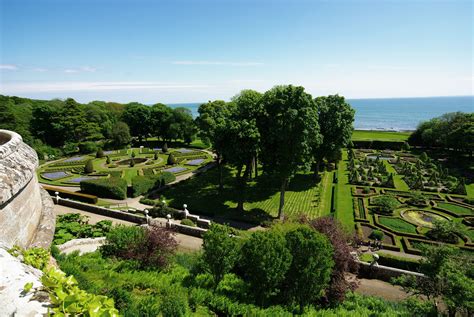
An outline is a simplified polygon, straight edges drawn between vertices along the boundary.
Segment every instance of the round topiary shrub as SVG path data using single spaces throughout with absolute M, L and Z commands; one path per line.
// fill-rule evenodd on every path
M 375 206 L 374 210 L 380 213 L 388 215 L 392 215 L 395 210 L 400 204 L 396 198 L 392 196 L 386 195 L 382 196 L 376 197 L 372 200 L 372 202 Z
M 84 172 L 87 174 L 93 173 L 94 172 L 93 161 L 92 159 L 91 159 L 87 161 L 84 168 Z
M 96 153 L 96 158 L 103 158 L 105 156 L 104 151 L 100 148 L 99 148 Z
M 173 154 L 169 154 L 167 162 L 167 165 L 173 165 L 177 163 L 175 156 Z
M 369 238 L 374 240 L 381 241 L 383 238 L 384 237 L 384 233 L 380 230 L 373 230 L 369 237 Z

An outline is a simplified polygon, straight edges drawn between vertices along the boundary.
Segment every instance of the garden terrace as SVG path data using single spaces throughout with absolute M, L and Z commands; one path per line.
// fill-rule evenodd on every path
M 157 152 L 152 148 L 137 148 L 103 151 L 104 157 L 97 158 L 95 152 L 88 155 L 76 156 L 41 165 L 38 172 L 40 182 L 51 185 L 62 186 L 78 186 L 82 180 L 112 177 L 119 177 L 125 179 L 130 186 L 132 178 L 139 175 L 151 176 L 166 171 L 170 171 L 178 175 L 186 172 L 190 172 L 207 164 L 212 161 L 212 157 L 206 152 L 194 149 L 187 149 L 181 147 L 177 149 L 170 148 L 168 153 Z M 170 152 L 174 155 L 180 155 L 175 166 L 166 166 Z M 92 161 L 92 173 L 85 173 L 85 167 L 88 161 Z

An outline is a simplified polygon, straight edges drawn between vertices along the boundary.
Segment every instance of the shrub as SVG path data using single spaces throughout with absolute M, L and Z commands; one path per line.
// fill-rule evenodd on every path
M 176 288 L 168 291 L 162 298 L 160 309 L 163 317 L 176 317 L 185 316 L 187 309 L 188 305 L 186 293 L 185 289 L 177 287 Z
M 423 207 L 428 205 L 427 199 L 419 192 L 415 192 L 411 193 L 410 197 L 407 201 L 409 204 L 420 207 Z
M 167 165 L 173 165 L 177 163 L 175 162 L 177 162 L 175 157 L 172 153 L 170 154 L 169 155 L 167 161 Z
M 165 142 L 162 148 L 162 152 L 165 153 L 169 152 L 168 151 L 168 146 L 166 142 Z
M 129 165 L 130 167 L 134 167 L 135 165 L 135 160 L 132 158 L 130 161 Z
M 195 227 L 196 225 L 192 220 L 188 219 L 183 219 L 181 222 L 182 225 L 191 226 L 191 227 Z
M 171 257 L 176 249 L 177 245 L 173 232 L 165 228 L 152 226 L 147 228 L 139 227 L 134 227 L 118 226 L 110 231 L 107 235 L 106 244 L 101 247 L 101 252 L 106 256 L 113 256 L 130 260 L 135 260 L 137 264 L 143 268 L 149 268 L 154 267 L 163 268 L 167 266 Z
M 79 143 L 79 151 L 84 154 L 92 153 L 97 151 L 97 144 L 94 142 L 81 142 L 83 143 Z
M 94 172 L 93 161 L 92 159 L 91 159 L 87 161 L 84 167 L 84 172 L 87 174 L 93 173 Z
M 396 198 L 392 196 L 386 195 L 382 196 L 373 198 L 373 204 L 377 205 L 376 206 L 375 210 L 383 214 L 392 215 L 394 211 L 400 204 Z
M 81 181 L 80 184 L 81 190 L 82 192 L 106 198 L 119 199 L 125 199 L 127 195 L 127 183 L 124 179 L 116 177 L 111 177 L 106 179 L 98 179 Z
M 347 292 L 356 288 L 356 283 L 347 281 L 345 278 L 346 273 L 350 271 L 352 272 L 357 271 L 358 266 L 351 254 L 354 249 L 351 247 L 352 237 L 348 235 L 342 225 L 332 217 L 322 217 L 311 221 L 309 224 L 317 231 L 327 236 L 332 244 L 334 251 L 333 257 L 335 265 L 331 275 L 331 280 L 328 287 L 325 291 L 325 301 L 332 303 L 343 302 Z
M 434 226 L 427 234 L 428 237 L 435 240 L 450 243 L 458 243 L 458 235 L 463 235 L 464 231 L 460 224 L 456 222 L 452 221 L 442 220 L 434 220 Z
M 373 230 L 369 237 L 371 239 L 377 240 L 380 241 L 383 239 L 384 235 L 384 233 L 382 231 L 378 230 Z
M 371 192 L 370 187 L 364 187 L 362 190 L 363 193 L 366 194 L 372 193 Z
M 105 155 L 103 150 L 101 149 L 103 148 L 99 148 L 96 153 L 96 158 L 103 158 Z
M 109 156 L 107 156 L 106 159 L 106 164 L 111 164 L 111 160 Z
M 158 153 L 156 150 L 154 153 L 154 160 L 157 160 L 158 158 Z
M 161 174 L 155 175 L 136 176 L 132 178 L 132 197 L 136 197 L 141 195 L 175 180 L 176 178 L 174 174 L 169 172 L 162 172 Z

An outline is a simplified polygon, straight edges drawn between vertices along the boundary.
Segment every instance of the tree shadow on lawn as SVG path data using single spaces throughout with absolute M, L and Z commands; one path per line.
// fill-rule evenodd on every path
M 215 168 L 208 171 L 165 190 L 161 194 L 169 203 L 171 207 L 182 209 L 183 204 L 187 204 L 190 212 L 201 215 L 217 217 L 219 222 L 223 222 L 227 219 L 250 222 L 259 224 L 263 221 L 272 219 L 271 215 L 262 209 L 258 208 L 254 208 L 243 212 L 236 210 L 238 194 L 235 189 L 235 170 L 225 166 L 223 169 L 223 177 L 224 189 L 220 194 L 218 188 L 218 169 Z M 266 184 L 270 183 L 266 177 L 260 176 L 257 181 L 249 182 L 246 191 L 246 203 L 265 201 L 278 192 L 278 187 L 261 186 L 260 179 Z

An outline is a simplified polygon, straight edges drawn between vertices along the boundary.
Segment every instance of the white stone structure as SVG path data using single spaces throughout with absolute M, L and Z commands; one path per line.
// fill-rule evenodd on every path
M 0 129 L 0 242 L 7 246 L 19 245 L 24 248 L 35 246 L 48 248 L 53 238 L 55 223 L 52 200 L 49 196 L 40 186 L 37 179 L 36 172 L 38 165 L 38 158 L 36 152 L 22 141 L 21 136 L 14 132 Z

